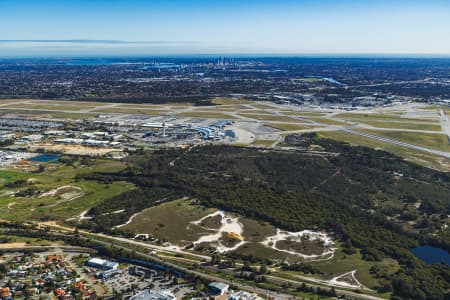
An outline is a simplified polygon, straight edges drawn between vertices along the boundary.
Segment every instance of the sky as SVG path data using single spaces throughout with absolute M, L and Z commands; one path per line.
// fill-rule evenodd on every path
M 8 0 L 0 0 L 0 56 L 129 55 L 244 54 L 284 54 L 288 55 L 315 54 L 416 54 L 450 55 L 450 0 L 248 0 Z

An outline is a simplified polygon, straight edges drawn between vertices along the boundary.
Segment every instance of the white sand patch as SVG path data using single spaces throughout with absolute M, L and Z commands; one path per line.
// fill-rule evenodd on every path
M 333 278 L 332 279 L 328 281 L 328 284 L 336 286 L 338 286 L 350 288 L 366 288 L 355 278 L 356 270 L 354 270 L 349 272 L 348 272 Z M 342 278 L 347 277 L 347 276 L 351 276 L 352 280 L 354 283 L 354 284 L 342 280 Z
M 217 252 L 222 253 L 231 251 L 235 250 L 247 242 L 241 241 L 235 245 L 231 247 L 224 245 L 220 240 L 224 234 L 232 232 L 242 236 L 243 229 L 243 225 L 239 222 L 239 218 L 228 215 L 224 212 L 219 210 L 213 213 L 209 214 L 202 218 L 196 221 L 190 222 L 203 228 L 214 232 L 214 233 L 202 236 L 197 240 L 192 243 L 195 245 L 202 243 L 209 243 L 213 244 L 216 248 Z M 218 229 L 205 227 L 200 224 L 208 218 L 219 216 L 222 217 L 220 221 L 221 225 Z
M 143 211 L 136 213 L 132 215 L 126 223 L 114 226 L 113 229 L 116 228 L 120 228 L 130 224 L 136 216 L 137 216 L 143 212 Z
M 102 216 L 114 214 L 118 214 L 122 213 L 126 211 L 125 209 L 120 209 L 122 210 L 118 210 L 111 212 L 103 213 Z
M 139 233 L 141 234 L 136 234 L 134 238 L 135 239 L 141 239 L 139 238 L 149 239 L 149 236 L 151 235 L 144 233 Z
M 77 220 L 80 222 L 83 220 L 89 220 L 93 218 L 85 215 L 87 214 L 89 210 L 86 210 L 84 211 L 79 215 L 78 216 L 66 219 L 66 221 L 70 221 Z
M 264 241 L 260 242 L 264 245 L 275 250 L 304 258 L 310 260 L 326 259 L 330 259 L 334 257 L 334 253 L 336 249 L 331 247 L 334 244 L 330 236 L 325 233 L 312 231 L 310 230 L 305 230 L 297 232 L 282 231 L 281 229 L 277 229 L 277 233 L 275 235 L 267 237 Z M 319 241 L 323 242 L 324 247 L 324 251 L 320 254 L 309 255 L 294 251 L 285 249 L 281 249 L 276 246 L 279 241 L 290 241 L 300 243 L 305 239 L 312 241 Z
M 71 194 L 77 194 L 83 191 L 82 190 L 82 189 L 78 187 L 69 185 L 65 185 L 67 186 L 62 186 L 51 190 L 47 192 L 40 195 L 39 198 L 44 197 L 51 197 L 55 196 L 58 192 L 64 189 L 72 189 L 76 191 L 78 192 L 71 192 L 65 193 L 61 195 L 64 199 L 65 197 L 66 199 L 65 194 L 73 195 Z

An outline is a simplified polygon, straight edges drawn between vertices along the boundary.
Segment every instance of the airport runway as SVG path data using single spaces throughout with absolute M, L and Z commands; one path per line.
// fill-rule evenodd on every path
M 436 155 L 448 158 L 450 158 L 450 153 L 420 146 L 399 141 L 370 134 L 353 130 L 346 128 L 342 128 L 341 131 L 352 134 L 364 137 L 371 139 L 396 145 L 425 152 Z

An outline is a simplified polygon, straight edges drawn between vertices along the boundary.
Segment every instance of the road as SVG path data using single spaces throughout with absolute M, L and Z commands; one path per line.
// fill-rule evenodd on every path
M 140 256 L 150 261 L 152 261 L 180 271 L 187 274 L 191 274 L 205 279 L 209 281 L 218 281 L 233 285 L 241 289 L 246 291 L 263 295 L 269 294 L 271 298 L 281 300 L 294 298 L 291 295 L 270 291 L 250 285 L 227 280 L 221 277 L 205 273 L 197 270 L 193 270 L 167 261 L 157 257 L 148 254 L 149 251 L 155 249 L 155 246 L 145 243 L 132 240 L 95 233 L 90 233 L 81 231 L 79 232 L 83 235 L 89 234 L 86 238 L 98 244 L 109 246 L 113 246 L 128 251 L 133 251 Z M 306 280 L 305 284 L 310 287 L 318 287 L 322 288 L 328 284 L 324 283 L 314 284 L 314 278 L 310 278 L 305 276 L 298 281 L 286 279 L 274 276 L 266 276 L 267 281 L 279 284 L 288 284 L 296 286 L 301 286 Z M 374 296 L 356 293 L 349 290 L 336 288 L 337 295 L 343 295 L 352 299 L 371 300 L 378 300 L 383 299 Z M 135 251 L 135 249 L 122 245 L 118 245 L 114 242 L 120 242 L 143 247 L 150 250 L 146 253 L 139 251 Z M 67 235 L 60 232 L 52 232 L 52 234 L 62 237 L 66 237 Z M 186 254 L 201 258 L 208 258 L 210 257 L 189 253 Z M 213 272 L 222 273 L 225 271 L 214 267 Z M 104 239 L 112 240 L 109 242 L 95 238 L 95 236 Z M 163 251 L 167 251 L 167 249 L 161 247 Z M 67 230 L 64 226 L 60 228 Z M 335 285 L 329 285 L 330 287 Z

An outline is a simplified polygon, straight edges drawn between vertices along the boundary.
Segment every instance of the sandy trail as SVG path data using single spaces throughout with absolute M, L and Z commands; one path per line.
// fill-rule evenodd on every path
M 329 259 L 333 258 L 336 249 L 330 246 L 334 244 L 331 238 L 325 233 L 317 232 L 309 230 L 305 230 L 297 232 L 284 231 L 280 229 L 277 229 L 277 233 L 275 235 L 267 237 L 264 241 L 260 242 L 265 246 L 271 248 L 277 251 L 283 252 L 310 260 L 320 260 Z M 324 246 L 325 250 L 320 254 L 309 255 L 298 252 L 285 249 L 281 249 L 277 247 L 277 242 L 289 240 L 301 243 L 302 239 L 306 238 L 307 236 L 309 240 L 316 241 L 314 240 L 322 241 Z
M 356 270 L 355 270 L 348 272 L 335 277 L 328 281 L 328 284 L 336 286 L 351 288 L 365 288 L 357 279 L 355 275 L 356 274 Z M 349 275 L 353 278 L 351 279 L 357 284 L 351 284 L 351 283 L 340 280 L 340 279 Z

